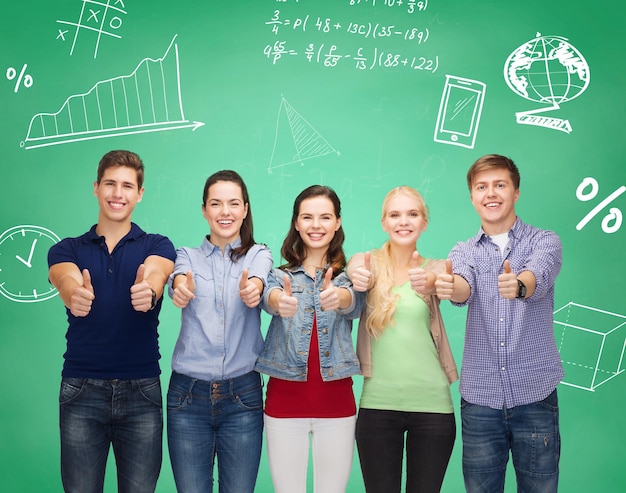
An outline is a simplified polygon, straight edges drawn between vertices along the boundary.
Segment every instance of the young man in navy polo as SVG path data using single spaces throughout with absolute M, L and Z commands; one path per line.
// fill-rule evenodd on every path
M 66 335 L 67 342 L 60 393 L 61 472 L 65 492 L 102 492 L 108 452 L 111 445 L 115 454 L 119 491 L 154 492 L 161 465 L 163 417 L 157 327 L 164 285 L 174 266 L 175 250 L 169 239 L 158 234 L 147 234 L 131 221 L 132 212 L 143 195 L 144 166 L 138 155 L 128 151 L 111 151 L 100 160 L 94 189 L 99 205 L 98 223 L 82 236 L 64 239 L 50 249 L 48 256 L 50 282 L 57 288 L 66 308 L 69 325 Z

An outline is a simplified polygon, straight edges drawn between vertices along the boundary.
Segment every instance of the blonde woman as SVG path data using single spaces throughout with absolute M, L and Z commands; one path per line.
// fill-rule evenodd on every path
M 403 453 L 406 447 L 406 493 L 439 493 L 455 440 L 456 427 L 449 385 L 459 378 L 442 321 L 434 286 L 437 273 L 445 271 L 445 261 L 425 258 L 417 252 L 417 242 L 429 223 L 426 203 L 416 190 L 403 186 L 390 191 L 383 201 L 382 226 L 389 238 L 380 249 L 356 255 L 349 261 L 348 270 L 355 291 L 365 292 L 367 302 L 358 327 L 357 353 L 365 379 L 356 426 L 356 440 L 365 486 L 368 493 L 392 493 L 401 491 Z

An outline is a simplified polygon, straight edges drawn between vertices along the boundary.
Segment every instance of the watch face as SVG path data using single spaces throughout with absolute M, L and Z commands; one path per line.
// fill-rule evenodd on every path
M 30 225 L 20 225 L 9 229 L 0 235 L 0 293 L 10 300 L 17 302 L 37 302 L 46 300 L 55 296 L 59 293 L 48 280 L 47 254 L 50 247 L 61 240 L 56 234 L 46 228 Z

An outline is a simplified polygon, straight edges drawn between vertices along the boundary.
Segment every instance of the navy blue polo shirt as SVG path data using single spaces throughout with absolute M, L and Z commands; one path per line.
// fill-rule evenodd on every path
M 85 234 L 76 238 L 67 238 L 54 245 L 48 252 L 48 266 L 64 262 L 75 263 L 80 270 L 89 269 L 95 296 L 90 313 L 85 317 L 76 317 L 66 308 L 69 326 L 66 335 L 67 347 L 62 375 L 66 377 L 109 379 L 131 379 L 155 377 L 159 375 L 158 320 L 162 298 L 153 310 L 146 312 L 135 311 L 131 305 L 130 288 L 134 283 L 138 267 L 147 257 L 155 255 L 174 261 L 176 256 L 174 246 L 167 237 L 156 234 L 147 234 L 132 222 L 131 229 L 119 242 L 109 255 L 104 237 L 97 235 L 95 225 Z

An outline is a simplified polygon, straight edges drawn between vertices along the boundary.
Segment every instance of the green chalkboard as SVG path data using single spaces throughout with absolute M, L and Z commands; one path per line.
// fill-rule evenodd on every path
M 385 238 L 379 223 L 382 198 L 391 187 L 407 183 L 423 192 L 431 211 L 431 222 L 419 245 L 424 256 L 445 257 L 455 242 L 473 235 L 479 226 L 465 183 L 465 171 L 477 157 L 494 152 L 512 156 L 523 174 L 517 211 L 526 222 L 558 232 L 564 244 L 563 268 L 556 285 L 555 330 L 565 369 L 565 379 L 559 387 L 563 438 L 561 492 L 619 492 L 626 488 L 626 479 L 615 459 L 623 456 L 626 316 L 623 298 L 626 186 L 624 31 L 621 0 L 600 0 L 596 2 L 477 0 L 231 0 L 227 1 L 33 0 L 29 2 L 4 2 L 0 25 L 0 235 L 0 373 L 4 401 L 0 413 L 0 491 L 60 492 L 57 399 L 66 325 L 62 303 L 46 281 L 45 252 L 55 240 L 85 232 L 98 218 L 92 186 L 99 157 L 112 148 L 137 151 L 146 163 L 145 194 L 133 217 L 145 230 L 168 235 L 177 246 L 197 246 L 208 229 L 200 211 L 203 180 L 216 169 L 235 168 L 249 184 L 257 240 L 269 244 L 278 263 L 280 245 L 287 229 L 293 200 L 301 189 L 316 182 L 334 187 L 342 199 L 347 254 L 378 247 Z M 166 299 L 160 329 L 164 387 L 169 376 L 170 357 L 179 327 L 179 311 Z M 466 311 L 442 304 L 454 355 L 460 364 Z M 442 491 L 462 492 L 460 431 Z M 166 452 L 158 492 L 175 491 Z M 257 491 L 273 491 L 264 453 Z M 348 492 L 364 491 L 356 458 Z M 106 492 L 116 491 L 113 469 L 107 476 Z M 458 413 L 458 384 L 452 390 Z M 511 474 L 506 491 L 516 491 Z M 362 378 L 356 377 L 355 392 L 360 393 Z

